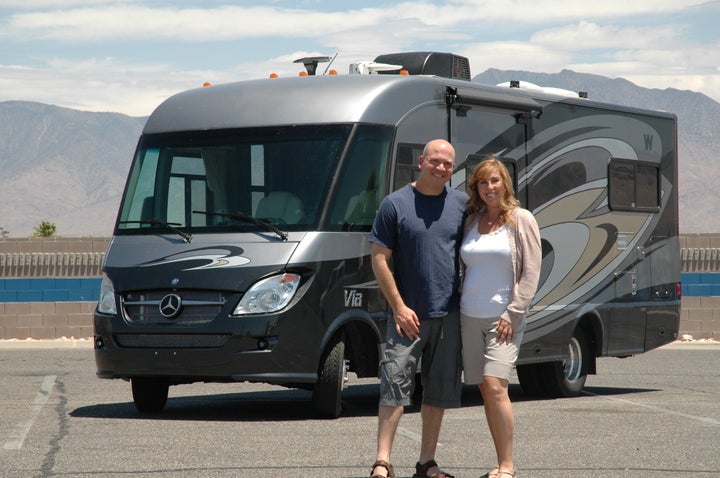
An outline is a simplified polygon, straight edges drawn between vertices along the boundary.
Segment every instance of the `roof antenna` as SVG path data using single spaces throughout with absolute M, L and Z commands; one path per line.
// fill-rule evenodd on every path
M 331 60 L 329 62 L 324 72 L 323 71 L 323 75 L 327 74 L 328 71 L 330 67 L 335 60 L 338 55 L 339 52 L 336 52 L 333 56 Z
M 303 63 L 306 69 L 309 76 L 313 76 L 316 74 L 316 70 L 319 63 L 324 62 L 330 61 L 331 57 L 327 56 L 315 56 L 313 57 L 304 57 L 296 60 L 292 63 Z

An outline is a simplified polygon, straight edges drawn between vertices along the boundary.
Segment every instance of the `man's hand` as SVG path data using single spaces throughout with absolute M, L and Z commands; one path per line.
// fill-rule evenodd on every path
M 419 337 L 419 320 L 414 311 L 403 304 L 403 305 L 394 310 L 394 318 L 396 326 L 396 330 L 399 335 L 414 340 Z

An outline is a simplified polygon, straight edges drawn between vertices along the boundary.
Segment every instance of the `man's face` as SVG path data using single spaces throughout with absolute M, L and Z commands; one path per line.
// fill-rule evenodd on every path
M 429 184 L 443 186 L 450 180 L 454 167 L 454 155 L 450 146 L 439 142 L 439 145 L 429 148 L 427 154 L 419 158 L 420 176 L 418 179 Z

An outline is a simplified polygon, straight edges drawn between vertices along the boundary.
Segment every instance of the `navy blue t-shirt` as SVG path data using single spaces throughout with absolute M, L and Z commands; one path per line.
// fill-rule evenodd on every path
M 462 221 L 468 197 L 464 192 L 446 187 L 442 194 L 435 196 L 424 195 L 409 184 L 385 197 L 380 206 L 368 240 L 392 250 L 394 276 L 399 291 L 406 305 L 412 309 L 420 319 L 443 316 L 458 308 L 458 263 L 457 256 L 458 246 L 462 239 Z

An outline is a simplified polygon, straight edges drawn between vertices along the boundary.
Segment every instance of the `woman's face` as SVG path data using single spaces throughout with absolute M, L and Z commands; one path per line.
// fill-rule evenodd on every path
M 481 177 L 477 184 L 477 189 L 481 200 L 485 203 L 487 207 L 500 207 L 505 191 L 505 187 L 503 183 L 502 178 L 496 169 L 491 169 L 485 176 Z

